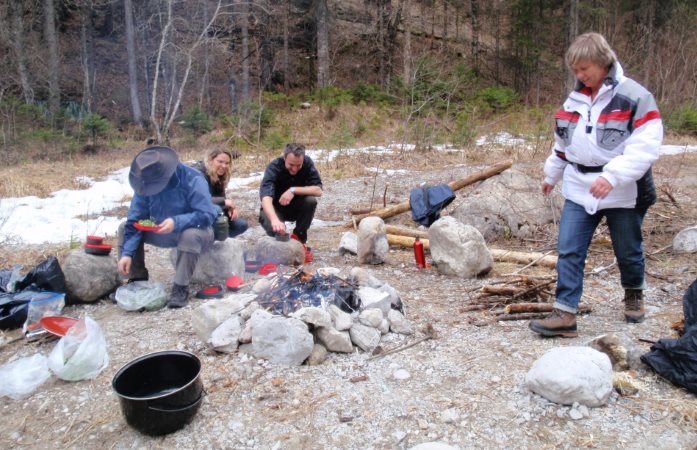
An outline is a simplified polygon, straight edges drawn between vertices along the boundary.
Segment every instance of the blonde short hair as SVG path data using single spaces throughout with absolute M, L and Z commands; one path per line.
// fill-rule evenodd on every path
M 617 57 L 615 53 L 601 34 L 593 32 L 589 32 L 578 36 L 572 43 L 567 51 L 565 59 L 568 67 L 571 67 L 581 61 L 589 61 L 595 63 L 604 67 L 608 67 L 617 62 Z

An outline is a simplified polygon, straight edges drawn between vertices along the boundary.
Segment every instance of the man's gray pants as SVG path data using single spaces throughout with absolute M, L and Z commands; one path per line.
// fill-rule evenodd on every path
M 177 248 L 174 283 L 183 286 L 188 286 L 199 258 L 201 254 L 211 249 L 214 242 L 214 236 L 212 227 L 202 228 L 188 228 L 179 233 L 171 233 L 162 235 L 151 232 L 142 232 L 142 239 L 132 259 L 130 271 L 128 276 L 129 280 L 148 279 L 149 275 L 145 266 L 144 243 L 164 248 Z M 118 227 L 119 254 L 122 248 L 125 222 Z

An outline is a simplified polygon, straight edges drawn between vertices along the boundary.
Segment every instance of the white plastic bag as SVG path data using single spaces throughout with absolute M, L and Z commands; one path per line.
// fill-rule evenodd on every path
M 161 309 L 165 305 L 167 298 L 167 294 L 163 283 L 146 281 L 135 281 L 120 287 L 116 290 L 115 299 L 119 307 L 129 311 L 138 311 L 144 309 L 151 311 Z
M 0 367 L 0 397 L 7 396 L 15 400 L 20 399 L 30 394 L 50 377 L 47 358 L 41 354 L 36 354 L 31 356 L 18 359 Z
M 73 381 L 95 378 L 99 373 L 107 367 L 109 361 L 106 346 L 106 342 L 98 323 L 89 317 L 85 317 L 70 328 L 65 336 L 60 339 L 49 356 L 48 366 L 55 375 L 64 380 Z

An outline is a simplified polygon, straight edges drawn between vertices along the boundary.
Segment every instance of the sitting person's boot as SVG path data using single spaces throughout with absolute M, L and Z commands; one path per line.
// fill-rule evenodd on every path
M 642 323 L 645 317 L 645 312 L 643 298 L 643 291 L 640 289 L 625 289 L 624 306 L 624 313 L 625 321 L 629 323 Z
M 544 319 L 531 321 L 529 324 L 529 328 L 535 332 L 547 337 L 577 337 L 576 315 L 571 313 L 554 308 L 549 316 Z
M 182 286 L 175 283 L 173 285 L 171 295 L 167 305 L 170 308 L 180 308 L 186 306 L 188 302 L 188 297 L 189 293 L 188 290 L 188 286 Z

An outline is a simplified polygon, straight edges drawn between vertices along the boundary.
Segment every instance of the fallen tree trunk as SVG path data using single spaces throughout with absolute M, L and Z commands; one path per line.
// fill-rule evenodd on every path
M 505 306 L 504 311 L 505 314 L 528 313 L 532 313 L 551 312 L 553 308 L 553 303 L 512 303 Z M 578 311 L 581 313 L 587 313 L 591 311 L 591 307 L 584 304 L 578 304 Z
M 512 166 L 512 161 L 505 161 L 493 165 L 481 171 L 472 174 L 459 180 L 449 182 L 448 185 L 454 192 L 466 186 L 491 177 L 500 173 Z M 411 208 L 409 199 L 396 205 L 367 213 L 353 216 L 351 221 L 347 222 L 344 226 L 349 227 L 359 224 L 362 219 L 371 216 L 376 216 L 385 219 L 410 210 Z
M 557 257 L 536 252 L 529 253 L 495 249 L 490 249 L 493 259 L 498 262 L 507 262 L 523 264 L 528 264 L 533 263 L 540 266 L 554 268 L 556 267 Z M 386 234 L 389 245 L 396 245 L 407 248 L 413 248 L 415 238 L 410 236 L 391 234 Z M 430 243 L 428 239 L 419 237 L 425 250 L 430 249 Z

